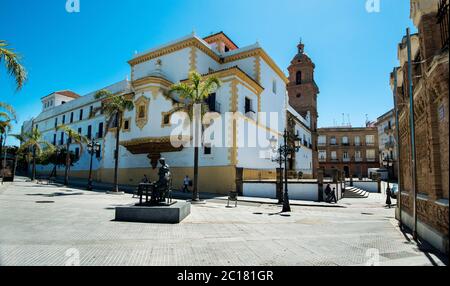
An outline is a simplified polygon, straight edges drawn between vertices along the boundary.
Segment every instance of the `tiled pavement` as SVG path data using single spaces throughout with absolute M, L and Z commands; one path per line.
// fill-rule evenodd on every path
M 213 199 L 202 205 L 193 205 L 191 215 L 179 225 L 170 225 L 114 222 L 114 207 L 135 202 L 130 195 L 117 196 L 53 186 L 45 186 L 22 182 L 0 186 L 0 265 L 64 265 L 73 263 L 83 265 L 214 265 L 365 265 L 370 261 L 384 265 L 422 265 L 445 264 L 428 247 L 419 247 L 397 228 L 394 218 L 394 209 L 384 209 L 383 195 L 373 194 L 367 199 L 344 199 L 339 203 L 346 208 L 333 208 L 294 206 L 290 216 L 279 216 L 280 206 L 256 203 L 239 204 L 238 208 L 225 208 L 226 201 Z

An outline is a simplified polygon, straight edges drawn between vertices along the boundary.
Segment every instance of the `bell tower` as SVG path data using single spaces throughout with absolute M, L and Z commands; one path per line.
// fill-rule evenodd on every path
M 288 68 L 289 74 L 289 81 L 287 88 L 290 105 L 300 114 L 305 118 L 309 113 L 310 121 L 310 129 L 312 134 L 313 162 L 313 172 L 315 179 L 317 174 L 317 170 L 319 166 L 318 161 L 318 156 L 317 143 L 318 139 L 317 130 L 318 115 L 317 108 L 317 97 L 319 93 L 319 89 L 314 80 L 314 73 L 315 65 L 304 50 L 304 44 L 300 41 L 297 47 L 298 51 Z

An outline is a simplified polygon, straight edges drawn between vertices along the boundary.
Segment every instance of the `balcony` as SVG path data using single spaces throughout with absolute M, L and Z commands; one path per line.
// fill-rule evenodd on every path
M 319 158 L 319 162 L 326 162 L 326 158 Z
M 367 160 L 366 158 L 367 162 L 376 162 L 376 158 L 367 158 Z
M 352 160 L 349 158 L 343 158 L 343 162 L 349 162 Z
M 384 144 L 385 149 L 393 149 L 395 146 L 395 142 L 388 142 Z
M 343 143 L 340 145 L 345 146 L 350 146 L 350 143 Z
M 355 162 L 363 162 L 363 158 L 355 158 Z
M 370 147 L 374 147 L 375 145 L 375 143 L 366 143 L 366 146 Z
M 339 162 L 339 159 L 335 158 L 331 158 L 330 162 L 334 162 L 335 163 Z

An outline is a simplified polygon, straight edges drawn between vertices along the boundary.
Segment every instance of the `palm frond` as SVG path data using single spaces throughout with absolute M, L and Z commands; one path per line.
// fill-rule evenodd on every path
M 5 40 L 0 40 L 0 63 L 2 60 L 5 62 L 6 68 L 8 73 L 15 78 L 16 84 L 16 89 L 17 91 L 21 89 L 27 79 L 27 73 L 25 69 L 20 62 L 21 57 L 10 49 L 9 50 L 8 45 Z

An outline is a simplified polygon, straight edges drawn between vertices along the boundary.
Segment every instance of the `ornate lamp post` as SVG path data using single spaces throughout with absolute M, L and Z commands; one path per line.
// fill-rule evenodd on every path
M 288 189 L 288 158 L 294 153 L 299 151 L 301 147 L 301 142 L 300 138 L 296 135 L 292 135 L 285 129 L 283 136 L 284 141 L 284 145 L 277 147 L 278 140 L 274 137 L 270 138 L 270 142 L 273 152 L 278 151 L 280 161 L 284 159 L 285 169 L 285 182 L 283 201 L 283 207 L 282 212 L 290 212 L 291 210 L 289 202 Z M 292 139 L 294 143 L 293 147 L 288 145 L 288 139 Z
M 92 173 L 93 157 L 94 153 L 98 152 L 100 149 L 100 145 L 94 138 L 89 144 L 88 142 L 87 148 L 90 155 L 90 166 L 89 173 L 88 186 L 88 190 L 92 190 L 93 189 L 92 184 Z

